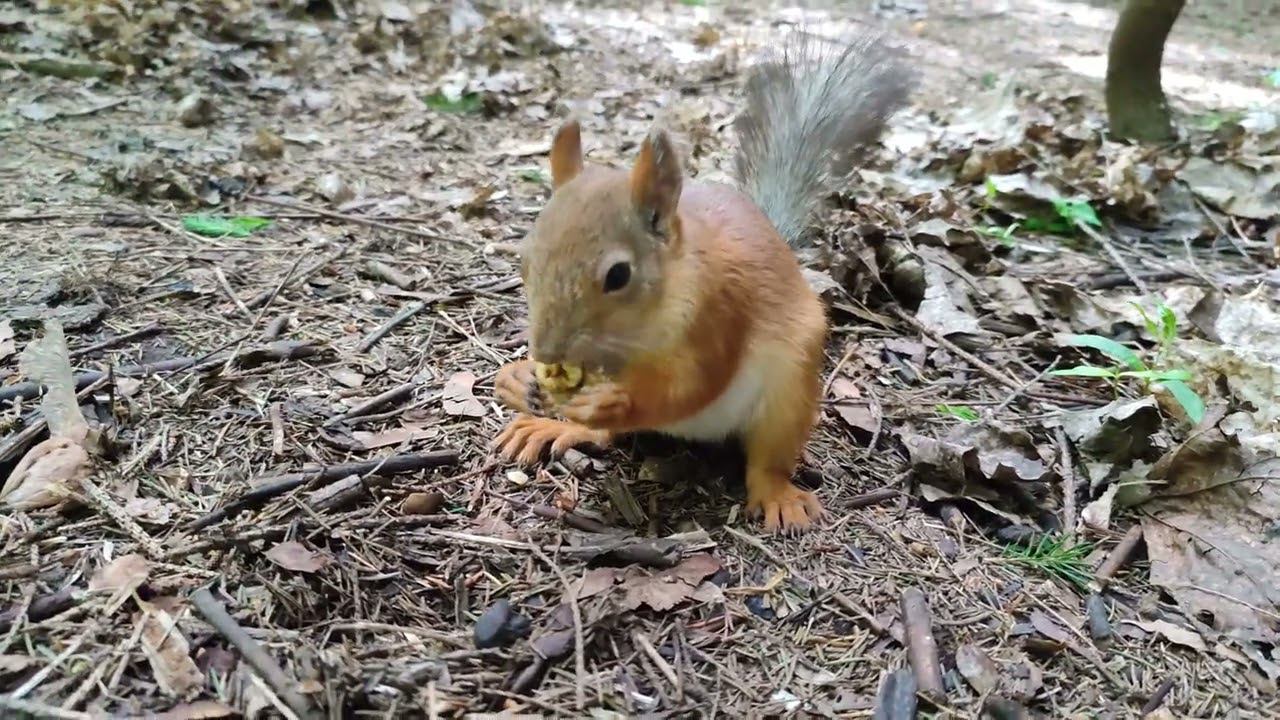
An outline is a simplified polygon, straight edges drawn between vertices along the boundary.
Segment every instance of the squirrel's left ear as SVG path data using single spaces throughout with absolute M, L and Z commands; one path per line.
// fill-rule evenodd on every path
M 580 173 L 583 167 L 583 161 L 580 126 L 576 119 L 571 119 L 561 126 L 556 133 L 553 140 L 550 153 L 553 189 L 557 188 L 571 180 Z
M 644 141 L 631 174 L 631 196 L 633 205 L 650 231 L 668 240 L 675 238 L 678 234 L 678 223 L 677 208 L 682 188 L 682 168 L 672 139 L 664 129 L 654 129 Z

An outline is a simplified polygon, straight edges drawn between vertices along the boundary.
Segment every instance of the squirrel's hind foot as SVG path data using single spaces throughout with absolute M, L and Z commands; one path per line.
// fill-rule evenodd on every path
M 820 502 L 813 493 L 800 489 L 783 475 L 766 477 L 748 477 L 747 514 L 762 516 L 765 531 L 772 533 L 781 532 L 795 534 L 808 530 L 824 513 Z
M 504 460 L 528 466 L 537 463 L 549 446 L 551 457 L 560 457 L 569 449 L 583 445 L 608 446 L 613 436 L 608 431 L 594 430 L 578 424 L 559 420 L 531 416 L 522 414 L 513 419 L 498 435 L 491 444 Z

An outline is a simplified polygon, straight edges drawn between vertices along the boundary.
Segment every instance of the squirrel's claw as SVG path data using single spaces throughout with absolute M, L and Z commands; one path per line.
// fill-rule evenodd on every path
M 590 444 L 602 447 L 608 445 L 612 435 L 606 431 L 595 430 L 573 423 L 524 415 L 519 415 L 501 431 L 491 444 L 504 460 L 527 466 L 537 463 L 549 446 L 551 457 L 559 457 L 573 447 Z
M 543 393 L 536 379 L 534 371 L 535 364 L 530 360 L 523 360 L 504 365 L 494 378 L 494 393 L 497 400 L 508 408 L 517 412 L 536 415 L 541 414 L 545 408 Z
M 810 492 L 802 490 L 790 482 L 785 480 L 771 485 L 766 492 L 748 493 L 747 510 L 749 514 L 762 516 L 765 530 L 770 533 L 783 532 L 789 534 L 797 534 L 809 529 L 813 523 L 824 515 L 824 511 L 816 496 Z

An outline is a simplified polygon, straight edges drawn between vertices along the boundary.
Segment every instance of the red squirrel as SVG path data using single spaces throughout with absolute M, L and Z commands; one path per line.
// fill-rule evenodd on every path
M 739 141 L 734 163 L 737 186 L 686 179 L 671 137 L 662 129 L 651 130 L 630 170 L 584 164 L 579 123 L 569 120 L 555 134 L 550 153 L 553 193 L 521 248 L 521 272 L 528 301 L 530 358 L 503 366 L 495 378 L 495 397 L 518 414 L 493 441 L 501 457 L 528 465 L 581 444 L 607 445 L 620 433 L 653 431 L 700 442 L 739 438 L 746 453 L 747 511 L 761 515 L 767 531 L 806 529 L 824 513 L 817 496 L 794 485 L 791 478 L 818 417 L 827 322 L 824 306 L 806 281 L 792 247 L 799 244 L 822 201 L 845 179 L 861 152 L 878 139 L 889 117 L 907 103 L 912 77 L 880 40 L 867 35 L 831 51 L 802 37 L 786 45 L 780 57 L 761 64 L 745 86 L 745 111 L 734 121 Z M 587 368 L 588 382 L 567 396 L 545 392 L 534 370 L 541 365 Z

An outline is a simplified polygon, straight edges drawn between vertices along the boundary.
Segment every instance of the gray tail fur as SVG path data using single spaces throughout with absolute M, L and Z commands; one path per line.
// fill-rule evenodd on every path
M 822 41 L 794 32 L 777 57 L 761 64 L 745 85 L 745 109 L 734 122 L 739 142 L 734 169 L 739 186 L 755 201 L 789 244 L 797 244 L 822 201 L 862 158 L 865 150 L 879 139 L 889 117 L 906 104 L 915 78 L 878 36 L 864 35 L 830 50 Z

